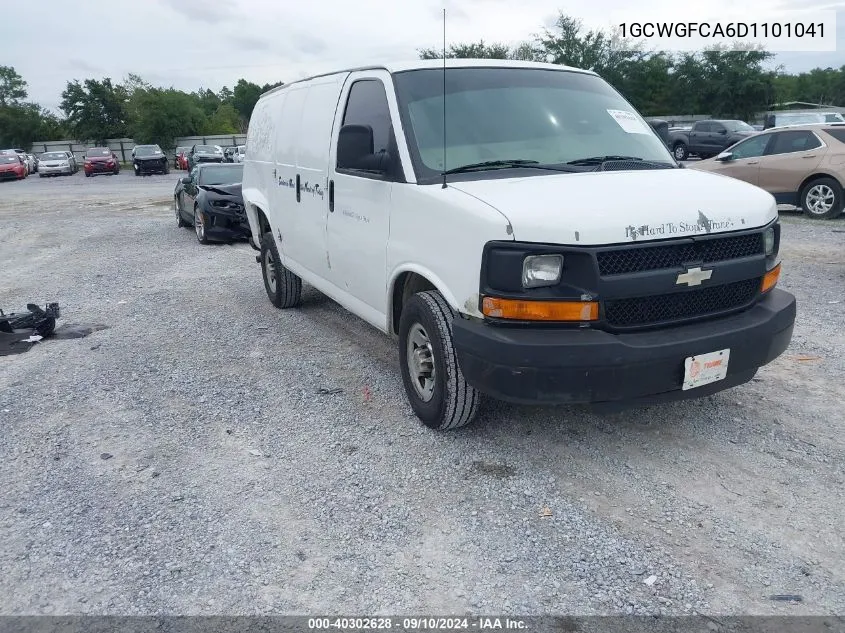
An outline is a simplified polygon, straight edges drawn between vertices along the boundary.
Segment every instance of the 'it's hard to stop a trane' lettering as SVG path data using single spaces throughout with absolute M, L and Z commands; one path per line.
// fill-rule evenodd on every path
M 682 222 L 675 223 L 669 222 L 654 226 L 644 225 L 639 227 L 629 226 L 626 227 L 626 237 L 636 239 L 642 237 L 654 237 L 675 235 L 691 233 L 703 233 L 718 230 L 730 229 L 734 226 L 734 222 L 730 220 L 722 221 L 711 221 L 707 223 L 701 222 L 696 223 Z

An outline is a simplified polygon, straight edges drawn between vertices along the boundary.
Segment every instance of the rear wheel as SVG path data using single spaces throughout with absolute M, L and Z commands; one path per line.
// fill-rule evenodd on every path
M 455 429 L 469 424 L 476 416 L 480 400 L 480 394 L 466 382 L 461 372 L 452 340 L 452 321 L 458 317 L 438 291 L 425 291 L 416 294 L 409 299 L 403 308 L 399 328 L 399 345 L 400 367 L 406 392 L 413 410 L 425 425 L 436 430 L 446 430 Z
M 812 181 L 806 185 L 802 191 L 800 201 L 804 214 L 814 219 L 831 219 L 837 217 L 843 210 L 843 195 L 842 188 L 836 180 L 828 177 L 823 177 Z
M 268 231 L 261 236 L 261 253 L 260 258 L 265 289 L 271 302 L 275 307 L 283 309 L 296 307 L 300 303 L 302 284 L 301 279 L 282 265 L 278 250 L 272 233 Z
M 673 147 L 673 154 L 675 159 L 680 161 L 685 160 L 689 157 L 687 146 L 684 143 L 678 142 Z

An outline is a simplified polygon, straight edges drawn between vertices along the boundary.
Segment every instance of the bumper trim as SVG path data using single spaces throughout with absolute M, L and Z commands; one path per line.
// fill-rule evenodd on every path
M 642 332 L 619 334 L 584 328 L 496 327 L 483 322 L 457 318 L 453 323 L 453 336 L 459 363 L 467 382 L 480 391 L 501 400 L 525 404 L 591 404 L 596 410 L 609 411 L 709 395 L 751 381 L 759 368 L 783 353 L 791 340 L 796 312 L 795 297 L 775 288 L 754 306 L 740 313 L 707 321 Z M 721 381 L 682 392 L 684 358 L 724 348 L 732 349 L 727 377 Z

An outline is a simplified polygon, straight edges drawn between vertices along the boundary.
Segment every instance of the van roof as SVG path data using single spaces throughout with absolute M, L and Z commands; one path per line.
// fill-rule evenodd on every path
M 340 69 L 303 78 L 274 88 L 262 94 L 262 97 L 284 89 L 289 86 L 316 78 L 346 72 L 353 72 L 367 70 L 383 70 L 391 73 L 395 73 L 412 70 L 429 69 L 439 69 L 443 67 L 443 58 L 430 60 L 421 60 L 397 61 L 389 63 Z M 446 68 L 490 67 L 495 68 L 517 68 L 559 70 L 577 72 L 588 74 L 597 74 L 592 71 L 557 64 L 514 60 L 455 58 L 446 59 Z

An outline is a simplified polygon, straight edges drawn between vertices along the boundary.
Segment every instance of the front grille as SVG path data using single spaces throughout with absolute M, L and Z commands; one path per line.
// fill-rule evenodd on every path
M 597 254 L 600 275 L 605 276 L 680 267 L 692 262 L 711 263 L 756 255 L 764 253 L 762 233 L 749 234 L 677 243 L 646 245 L 602 251 Z
M 758 277 L 733 283 L 676 293 L 636 298 L 609 300 L 605 302 L 605 319 L 611 327 L 635 327 L 690 319 L 741 308 L 751 303 L 757 294 L 761 281 Z

